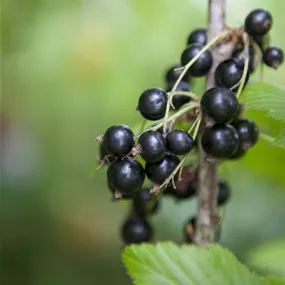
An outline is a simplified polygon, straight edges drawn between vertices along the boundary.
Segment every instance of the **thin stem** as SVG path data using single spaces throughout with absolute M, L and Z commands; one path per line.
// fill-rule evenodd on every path
M 172 100 L 173 97 L 176 90 L 182 79 L 186 74 L 189 69 L 203 53 L 216 44 L 222 40 L 226 37 L 232 32 L 231 30 L 227 30 L 227 31 L 222 32 L 213 39 L 206 45 L 204 47 L 195 57 L 186 64 L 182 72 L 177 80 L 174 85 L 170 93 L 170 95 L 168 99 L 166 110 L 164 123 L 163 127 L 163 131 L 165 134 L 166 130 L 166 127 L 169 113 Z
M 190 134 L 194 128 L 197 123 L 199 119 L 199 116 L 198 116 L 193 123 L 188 132 Z
M 259 135 L 260 138 L 267 141 L 271 143 L 275 140 L 275 138 L 267 134 L 261 132 Z
M 196 94 L 192 92 L 181 91 L 177 91 L 173 93 L 173 96 L 180 95 L 188 96 L 189 97 L 197 101 L 201 100 L 200 99 L 200 97 L 196 95 Z M 171 95 L 171 92 L 168 92 L 169 95 Z
M 147 123 L 147 121 L 148 120 L 144 119 L 141 126 L 140 131 L 140 133 L 142 133 Z

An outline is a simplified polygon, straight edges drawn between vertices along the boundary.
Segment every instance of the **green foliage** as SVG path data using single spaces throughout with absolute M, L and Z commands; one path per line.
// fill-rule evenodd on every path
M 248 257 L 248 261 L 251 266 L 257 269 L 265 272 L 269 272 L 273 273 L 277 275 L 285 276 L 285 240 L 276 240 L 278 241 L 273 241 L 265 243 L 261 245 L 255 249 L 251 251 Z
M 262 82 L 258 82 L 250 85 L 246 87 L 242 94 L 241 101 L 244 104 L 250 109 L 266 111 L 267 115 L 275 119 L 280 121 L 285 122 L 285 92 L 281 87 L 281 89 L 270 84 Z M 279 136 L 273 143 L 272 145 L 281 147 L 285 148 L 285 128 Z
M 211 245 L 203 247 L 199 247 L 186 245 L 180 247 L 172 243 L 159 243 L 155 245 L 146 244 L 140 245 L 132 245 L 126 248 L 123 254 L 123 260 L 131 276 L 136 284 L 140 285 L 144 284 L 153 285 L 163 284 L 174 285 L 183 285 L 187 284 L 192 285 L 212 285 L 216 284 L 225 285 L 261 285 L 266 284 L 261 278 L 248 270 L 245 266 L 240 263 L 232 253 L 218 245 Z
M 280 278 L 269 276 L 267 277 L 266 277 L 262 280 L 264 280 L 266 285 L 285 285 L 285 280 Z

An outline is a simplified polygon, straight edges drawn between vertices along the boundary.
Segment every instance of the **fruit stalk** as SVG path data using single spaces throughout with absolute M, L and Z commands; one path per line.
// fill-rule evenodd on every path
M 216 200 L 217 194 L 217 161 L 210 159 L 204 151 L 200 144 L 199 148 L 200 154 L 200 162 L 198 178 L 198 202 L 197 225 L 194 239 L 197 244 L 201 245 L 214 242 L 215 238 L 215 233 L 218 221 Z M 208 39 L 211 40 L 224 30 L 225 26 L 226 0 L 209 0 L 208 9 Z M 221 45 L 212 50 L 213 60 L 213 64 L 211 69 L 207 76 L 206 85 L 207 90 L 215 86 L 215 82 L 214 73 L 219 63 L 228 58 L 232 49 L 229 44 Z M 206 127 L 206 119 L 204 116 L 201 126 L 201 134 Z

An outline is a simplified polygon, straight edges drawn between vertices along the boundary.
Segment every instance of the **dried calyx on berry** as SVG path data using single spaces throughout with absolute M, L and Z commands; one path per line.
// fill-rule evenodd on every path
M 284 54 L 282 50 L 278 47 L 269 47 L 264 51 L 263 56 L 263 61 L 266 65 L 275 69 L 276 69 L 283 63 L 284 59 Z

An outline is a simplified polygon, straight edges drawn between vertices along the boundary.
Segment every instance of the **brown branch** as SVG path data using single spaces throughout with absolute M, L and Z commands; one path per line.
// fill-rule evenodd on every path
M 216 229 L 219 218 L 217 214 L 216 204 L 217 190 L 217 163 L 214 159 L 209 159 L 200 144 L 200 162 L 198 180 L 199 180 L 198 187 L 198 206 L 197 223 L 195 235 L 195 240 L 197 244 L 202 245 L 202 244 L 214 242 Z M 211 40 L 224 30 L 225 26 L 226 0 L 209 0 L 208 40 Z M 215 86 L 215 80 L 214 76 L 215 70 L 219 63 L 228 58 L 229 58 L 233 49 L 233 41 L 221 44 L 212 50 L 213 60 L 213 65 L 207 77 L 206 86 L 206 90 Z M 201 127 L 201 134 L 206 126 L 206 118 L 204 117 L 202 126 Z

